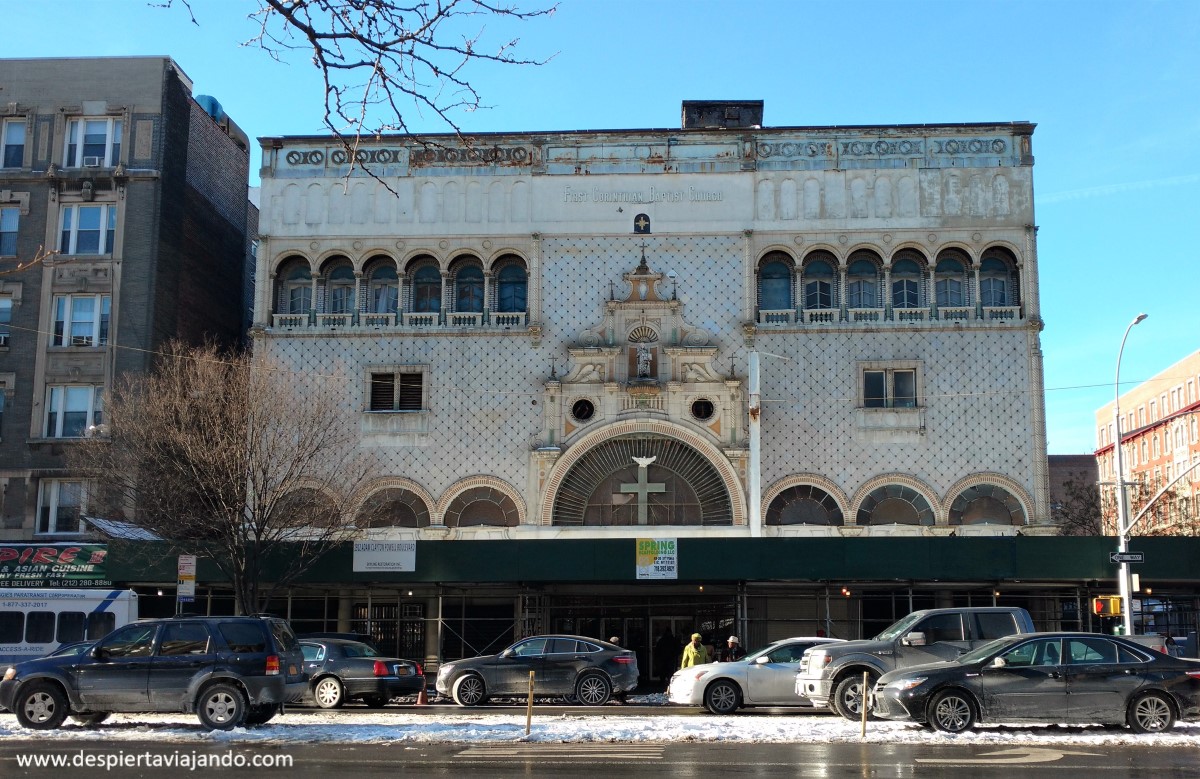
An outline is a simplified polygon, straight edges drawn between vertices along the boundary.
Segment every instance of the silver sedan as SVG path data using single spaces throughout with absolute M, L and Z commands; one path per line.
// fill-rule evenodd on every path
M 758 706 L 812 706 L 809 701 L 796 695 L 794 682 L 803 653 L 812 646 L 841 640 L 823 637 L 795 637 L 777 641 L 734 662 L 718 662 L 699 665 L 677 671 L 672 677 L 668 689 L 670 703 L 686 705 L 702 705 L 713 714 L 729 714 L 741 707 Z

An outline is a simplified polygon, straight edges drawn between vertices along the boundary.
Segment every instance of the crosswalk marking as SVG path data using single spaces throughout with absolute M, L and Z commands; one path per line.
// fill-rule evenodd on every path
M 663 745 L 651 745 L 608 743 L 533 743 L 482 745 L 469 747 L 457 754 L 458 758 L 539 758 L 543 759 L 593 757 L 603 757 L 611 759 L 663 759 Z

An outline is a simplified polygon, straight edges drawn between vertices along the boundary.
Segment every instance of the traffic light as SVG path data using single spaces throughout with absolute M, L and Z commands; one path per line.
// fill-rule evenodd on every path
M 1107 595 L 1094 597 L 1092 601 L 1093 614 L 1104 617 L 1114 617 L 1123 615 L 1121 607 L 1122 603 L 1120 596 Z

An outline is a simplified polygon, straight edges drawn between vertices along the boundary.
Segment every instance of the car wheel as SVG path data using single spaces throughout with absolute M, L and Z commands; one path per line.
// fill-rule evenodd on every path
M 612 692 L 612 687 L 608 679 L 598 674 L 593 673 L 582 677 L 576 682 L 575 697 L 583 704 L 589 706 L 597 706 L 607 704 Z
M 486 686 L 483 679 L 476 674 L 470 673 L 458 678 L 454 683 L 452 689 L 452 697 L 458 705 L 468 707 L 480 705 L 487 700 Z
M 110 716 L 111 712 L 102 712 L 72 713 L 69 715 L 72 720 L 82 726 L 87 727 L 93 727 L 107 720 Z
M 14 708 L 18 722 L 26 728 L 44 730 L 54 729 L 60 727 L 69 712 L 69 703 L 62 689 L 55 684 L 47 682 L 34 682 L 23 686 L 14 702 Z
M 734 713 L 740 706 L 742 697 L 740 689 L 733 681 L 722 679 L 713 683 L 705 690 L 704 701 L 705 708 L 712 714 L 723 715 Z
M 230 730 L 243 724 L 248 714 L 248 706 L 245 698 L 240 689 L 231 684 L 219 683 L 206 688 L 201 694 L 196 705 L 196 712 L 201 722 L 206 728 L 220 730 Z
M 246 716 L 244 724 L 248 726 L 255 726 L 265 724 L 275 717 L 280 711 L 282 707 L 277 704 L 264 704 L 250 707 Z
M 957 690 L 947 690 L 937 694 L 930 703 L 927 712 L 928 722 L 937 730 L 948 733 L 961 733 L 972 728 L 976 720 L 975 704 L 967 694 Z
M 366 706 L 370 708 L 383 708 L 388 704 L 389 700 L 386 696 L 380 695 L 370 695 L 364 697 L 363 701 Z
M 328 709 L 340 708 L 344 702 L 344 689 L 341 683 L 336 677 L 327 676 L 318 680 L 313 687 L 313 695 L 317 705 L 321 708 Z
M 1132 730 L 1137 733 L 1155 733 L 1169 731 L 1175 723 L 1175 714 L 1171 701 L 1162 693 L 1148 693 L 1137 698 L 1130 704 L 1127 715 L 1127 723 Z
M 857 720 L 861 719 L 865 698 L 864 693 L 868 693 L 878 678 L 876 674 L 868 673 L 865 690 L 861 672 L 855 672 L 841 680 L 836 686 L 833 697 L 830 702 L 833 709 L 844 718 L 851 720 Z

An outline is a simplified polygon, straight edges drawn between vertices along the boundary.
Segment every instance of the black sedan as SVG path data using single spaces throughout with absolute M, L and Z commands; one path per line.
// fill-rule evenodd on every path
M 570 635 L 549 635 L 525 638 L 497 654 L 445 663 L 439 669 L 436 685 L 439 694 L 450 696 L 461 706 L 481 705 L 490 697 L 520 697 L 528 694 L 529 672 L 535 673 L 535 695 L 572 695 L 584 705 L 604 705 L 615 693 L 619 695 L 631 691 L 637 686 L 638 672 L 636 656 L 633 652 L 602 640 Z
M 393 697 L 419 694 L 425 687 L 425 679 L 417 664 L 411 661 L 383 656 L 372 647 L 360 642 L 342 639 L 314 639 L 300 641 L 304 659 L 304 669 L 310 680 L 310 691 L 318 707 L 330 709 L 341 707 L 347 700 L 361 699 L 368 707 L 377 708 L 385 706 Z
M 966 731 L 980 721 L 1021 721 L 1065 723 L 1126 724 L 1137 733 L 1165 732 L 1177 721 L 1200 716 L 1200 662 L 1168 656 L 1126 639 L 1090 633 L 1040 633 L 1011 636 L 993 641 L 952 661 L 912 667 L 881 675 L 873 691 L 875 715 L 890 719 L 914 721 L 951 734 Z

